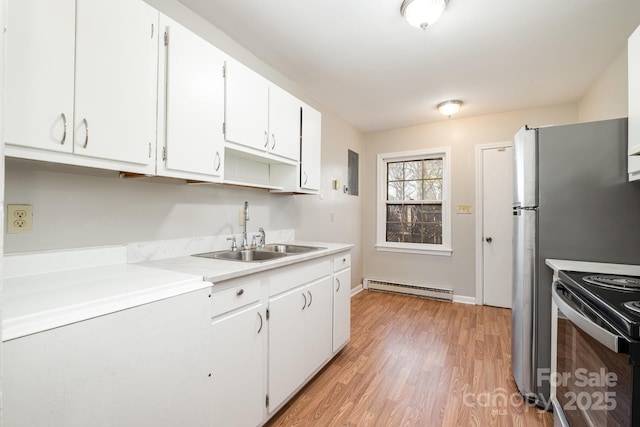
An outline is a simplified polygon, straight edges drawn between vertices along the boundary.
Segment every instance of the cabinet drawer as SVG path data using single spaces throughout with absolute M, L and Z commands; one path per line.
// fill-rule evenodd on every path
M 269 296 L 273 296 L 294 288 L 314 281 L 331 274 L 331 267 L 329 259 L 325 258 L 319 261 L 310 261 L 297 265 L 282 268 L 274 271 L 269 277 Z
M 351 266 L 351 254 L 347 253 L 334 258 L 333 263 L 333 271 L 335 272 L 343 269 L 348 268 Z
M 255 302 L 259 300 L 261 296 L 261 292 L 260 281 L 256 279 L 239 281 L 224 289 L 216 292 L 215 289 L 218 285 L 214 286 L 214 292 L 211 299 L 212 318 L 244 306 Z

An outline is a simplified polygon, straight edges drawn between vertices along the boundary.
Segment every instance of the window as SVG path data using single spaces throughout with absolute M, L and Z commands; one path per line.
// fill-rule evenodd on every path
M 450 148 L 436 149 L 378 155 L 378 180 L 377 239 L 376 247 L 380 250 L 447 255 L 451 255 L 450 232 Z

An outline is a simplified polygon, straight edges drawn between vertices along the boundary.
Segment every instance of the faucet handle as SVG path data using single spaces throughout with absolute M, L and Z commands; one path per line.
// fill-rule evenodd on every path
M 237 249 L 237 245 L 236 238 L 237 237 L 233 236 L 226 239 L 229 241 L 230 239 L 232 242 L 231 250 L 234 251 L 238 250 Z

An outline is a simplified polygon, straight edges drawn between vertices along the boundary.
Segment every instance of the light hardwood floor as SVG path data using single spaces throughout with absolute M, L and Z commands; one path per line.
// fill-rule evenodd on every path
M 517 391 L 510 371 L 510 310 L 491 307 L 442 302 L 420 298 L 376 292 L 363 291 L 352 298 L 352 319 L 351 340 L 345 349 L 268 422 L 268 426 L 553 426 L 553 415 L 524 404 Z

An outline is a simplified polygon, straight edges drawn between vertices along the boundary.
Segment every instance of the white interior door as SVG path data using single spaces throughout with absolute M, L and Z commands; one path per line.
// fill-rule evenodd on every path
M 513 233 L 512 226 L 513 147 L 502 147 L 482 150 L 483 228 L 482 239 L 483 257 L 483 300 L 485 305 L 511 308 L 512 300 L 512 237 Z

